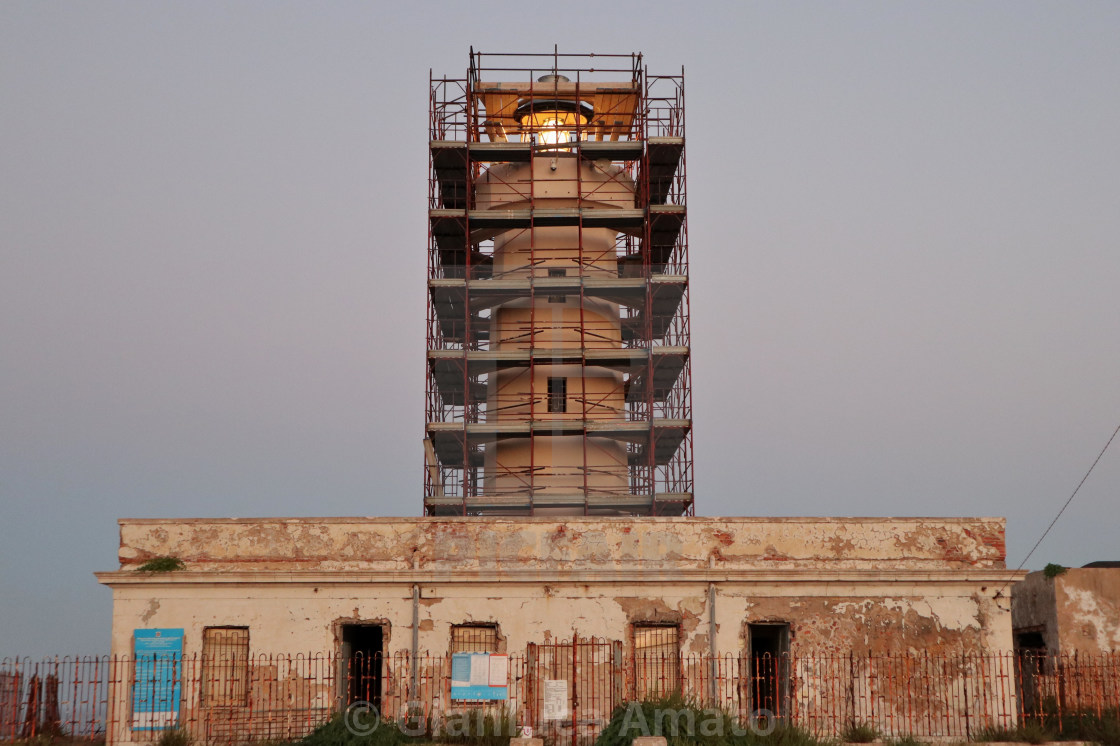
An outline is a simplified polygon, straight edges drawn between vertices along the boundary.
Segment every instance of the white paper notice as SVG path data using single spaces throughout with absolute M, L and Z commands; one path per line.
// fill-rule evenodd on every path
M 488 660 L 490 656 L 486 654 L 476 654 L 471 656 L 471 660 L 469 686 L 489 686 L 489 669 Z
M 503 655 L 491 654 L 489 657 L 489 670 L 488 685 L 492 687 L 503 687 L 507 686 L 508 680 L 508 655 Z
M 544 680 L 543 719 L 547 721 L 552 720 L 562 720 L 568 717 L 568 682 L 564 680 Z

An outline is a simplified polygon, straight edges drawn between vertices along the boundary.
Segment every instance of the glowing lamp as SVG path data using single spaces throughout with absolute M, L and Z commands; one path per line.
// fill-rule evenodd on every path
M 514 117 L 519 123 L 523 133 L 537 136 L 537 143 L 554 146 L 574 141 L 578 137 L 577 132 L 589 123 L 593 114 L 593 108 L 586 103 L 568 100 L 530 100 L 523 103 L 515 110 Z

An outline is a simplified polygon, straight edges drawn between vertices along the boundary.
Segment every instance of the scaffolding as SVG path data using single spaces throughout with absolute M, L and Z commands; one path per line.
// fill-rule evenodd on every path
M 693 515 L 693 484 L 683 75 L 650 75 L 640 55 L 486 54 L 472 50 L 466 79 L 431 78 L 425 470 L 426 515 Z

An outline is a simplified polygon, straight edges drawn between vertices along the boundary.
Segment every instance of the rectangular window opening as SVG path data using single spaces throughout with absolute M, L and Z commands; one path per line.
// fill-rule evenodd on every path
M 566 277 L 566 268 L 549 267 L 548 270 L 548 277 L 555 278 Z M 548 296 L 548 303 L 564 303 L 566 300 L 566 294 L 554 294 Z
M 548 413 L 565 413 L 567 408 L 566 377 L 548 377 Z
M 499 639 L 499 633 L 497 625 L 491 624 L 463 624 L 461 625 L 453 625 L 451 629 L 451 653 L 481 652 L 486 653 L 498 653 Z
M 247 627 L 206 627 L 203 631 L 201 699 L 205 707 L 232 707 L 247 705 L 249 673 L 248 667 L 249 647 L 249 631 Z
M 652 624 L 635 624 L 632 628 L 634 651 L 635 687 L 635 698 L 640 699 L 661 697 L 680 691 L 680 650 L 679 629 L 678 625 Z

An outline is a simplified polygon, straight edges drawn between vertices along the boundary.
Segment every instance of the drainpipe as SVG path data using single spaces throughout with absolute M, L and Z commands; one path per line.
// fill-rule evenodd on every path
M 412 701 L 409 705 L 419 701 L 420 695 L 420 584 L 413 581 L 412 589 Z
M 709 690 L 710 706 L 718 706 L 718 687 L 717 682 L 718 668 L 716 636 L 717 627 L 716 622 L 716 587 L 714 582 L 709 582 L 708 589 L 709 640 L 710 644 L 710 657 Z
M 410 666 L 412 699 L 409 705 L 410 711 L 419 701 L 419 672 L 418 663 L 419 641 L 419 608 L 420 588 L 418 583 L 412 583 L 412 629 L 411 652 L 411 668 Z M 419 566 L 418 556 L 414 548 L 412 559 L 412 568 L 415 572 Z

